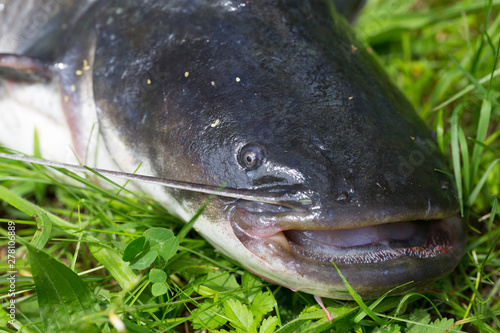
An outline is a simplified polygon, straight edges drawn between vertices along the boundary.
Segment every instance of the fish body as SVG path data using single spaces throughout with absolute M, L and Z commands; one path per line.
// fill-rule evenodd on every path
M 57 3 L 59 7 L 40 28 L 26 38 L 0 40 L 0 109 L 9 123 L 0 138 L 6 146 L 29 152 L 30 146 L 15 138 L 15 132 L 32 133 L 37 126 L 46 157 L 67 162 L 75 156 L 89 164 L 131 172 L 142 162 L 140 172 L 163 178 L 254 192 L 257 199 L 219 196 L 211 201 L 194 226 L 215 247 L 256 274 L 289 288 L 327 297 L 348 298 L 342 280 L 331 262 L 335 262 L 352 286 L 362 297 L 374 297 L 406 283 L 398 292 L 414 290 L 449 273 L 461 258 L 465 245 L 464 225 L 457 215 L 458 203 L 453 180 L 443 171 L 447 169 L 428 129 L 403 94 L 392 84 L 386 74 L 357 41 L 347 21 L 337 13 L 332 3 L 325 0 L 238 1 L 196 0 L 146 1 L 81 1 L 45 0 L 42 4 Z M 139 184 L 142 190 L 149 193 L 182 218 L 188 221 L 208 198 L 205 193 Z M 0 18 L 7 17 L 15 2 L 7 1 Z M 23 25 L 18 23 L 16 36 L 22 36 Z

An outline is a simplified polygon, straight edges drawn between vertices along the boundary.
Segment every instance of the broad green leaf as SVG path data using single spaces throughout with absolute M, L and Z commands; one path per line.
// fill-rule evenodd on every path
M 262 320 L 263 316 L 273 310 L 276 303 L 274 298 L 270 292 L 259 292 L 254 299 L 251 305 L 251 312 L 253 313 L 254 319 L 252 327 L 256 329 Z
M 224 308 L 226 316 L 230 322 L 232 326 L 238 329 L 242 329 L 248 331 L 251 326 L 253 321 L 253 317 L 252 313 L 247 306 L 243 304 L 239 301 L 235 299 L 228 299 L 224 304 Z
M 202 285 L 213 290 L 217 292 L 231 291 L 240 288 L 238 283 L 233 275 L 227 272 L 215 271 L 210 271 L 207 275 L 206 281 Z M 240 297 L 240 295 L 237 296 Z
M 168 229 L 164 228 L 157 227 L 155 228 L 151 228 L 145 231 L 144 233 L 144 237 L 146 237 L 149 242 L 150 247 L 161 244 L 161 243 L 170 238 L 171 238 L 175 237 L 172 231 Z
M 427 325 L 430 321 L 430 316 L 427 310 L 421 309 L 417 309 L 419 310 L 416 310 L 410 314 L 409 319 L 411 322 L 407 323 L 407 328 L 406 332 L 409 333 L 419 333 L 423 332 L 424 325 Z
M 215 306 L 211 300 L 206 300 L 205 302 L 201 303 L 197 309 L 193 310 L 193 317 L 192 322 L 193 328 L 198 329 L 214 329 L 227 323 L 227 319 L 222 316 L 223 310 L 220 306 L 216 305 Z
M 245 271 L 241 279 L 242 283 L 241 282 L 242 288 L 246 289 L 245 292 L 246 299 L 250 304 L 254 300 L 255 296 L 259 293 L 261 288 L 256 287 L 263 284 L 260 278 L 253 274 L 247 271 Z
M 290 321 L 282 326 L 276 330 L 276 333 L 291 333 L 303 331 L 301 328 L 308 325 L 311 320 L 319 319 L 319 321 L 324 321 L 324 323 L 329 323 L 326 318 L 325 312 L 321 309 L 318 309 L 319 305 L 315 305 L 309 307 L 302 311 L 300 315 L 296 318 Z M 337 325 L 339 321 L 348 316 L 351 316 L 353 312 L 358 310 L 359 308 L 354 302 L 350 302 L 337 307 L 327 307 L 327 309 L 332 315 L 334 319 L 333 323 Z M 352 326 L 352 322 L 350 322 L 349 326 Z
M 317 305 L 311 306 L 303 310 L 300 315 L 296 318 L 288 322 L 279 328 L 275 333 L 289 333 L 300 332 L 302 327 L 307 325 L 311 320 L 327 320 L 324 312 L 322 309 L 318 309 Z M 336 312 L 333 318 L 337 319 L 338 316 Z M 332 308 L 327 308 L 330 313 L 332 313 Z M 352 308 L 351 313 L 353 309 Z
M 158 250 L 159 255 L 166 261 L 168 262 L 168 260 L 174 256 L 177 251 L 179 246 L 179 242 L 177 238 L 173 237 L 156 246 Z
M 154 262 L 157 257 L 157 252 L 155 251 L 150 251 L 141 254 L 130 262 L 129 267 L 129 268 L 133 269 L 142 270 L 148 267 Z
M 149 243 L 145 245 L 150 247 L 150 251 L 156 251 L 166 262 L 177 252 L 178 246 L 178 241 L 171 230 L 163 228 L 150 228 L 144 232 L 144 236 Z
M 128 244 L 124 251 L 124 253 L 122 259 L 125 261 L 130 261 L 136 257 L 142 250 L 144 247 L 146 239 L 144 236 L 142 236 L 137 238 Z
M 150 270 L 149 276 L 149 280 L 154 283 L 162 283 L 166 282 L 167 276 L 167 275 L 164 271 L 159 269 L 154 268 Z
M 138 276 L 130 269 L 128 264 L 122 260 L 121 255 L 117 252 L 105 246 L 100 245 L 98 240 L 88 235 L 85 239 L 89 240 L 88 247 L 90 251 L 96 260 L 107 269 L 123 290 L 133 284 L 137 283 Z
M 455 320 L 451 319 L 444 318 L 442 319 L 438 319 L 431 324 L 432 327 L 428 327 L 426 333 L 442 333 L 447 332 L 453 325 Z
M 453 326 L 454 322 L 452 319 L 442 318 L 444 319 L 438 319 L 432 323 L 430 323 L 430 316 L 426 310 L 417 310 L 410 314 L 410 322 L 407 323 L 407 333 L 442 333 L 446 332 Z
M 263 320 L 261 326 L 259 330 L 259 333 L 273 333 L 278 324 L 279 321 L 277 317 L 273 316 L 272 316 Z
M 195 286 L 195 290 L 202 295 L 214 297 L 219 293 L 231 291 L 235 293 L 231 293 L 231 297 L 245 303 L 245 298 L 242 292 L 238 292 L 235 290 L 240 289 L 240 286 L 236 280 L 235 276 L 227 272 L 218 271 L 209 271 L 206 278 L 204 282 L 197 286 Z
M 133 269 L 141 270 L 147 268 L 154 262 L 158 255 L 166 261 L 168 261 L 176 252 L 178 248 L 178 241 L 171 230 L 163 228 L 150 228 L 144 232 L 144 236 L 138 238 L 130 243 L 125 250 L 123 257 L 125 261 L 131 261 L 129 267 Z
M 35 233 L 31 242 L 31 245 L 38 249 L 43 249 L 50 237 L 52 229 L 52 222 L 48 216 L 45 212 L 41 212 L 36 216 L 37 224 L 37 230 Z
M 388 325 L 380 326 L 374 330 L 374 333 L 399 333 L 401 332 L 401 328 L 399 325 L 395 324 L 390 324 Z
M 153 296 L 159 296 L 164 294 L 167 293 L 168 289 L 168 287 L 165 282 L 157 282 L 152 285 L 151 293 L 152 291 Z
M 261 316 L 266 314 L 274 309 L 275 303 L 276 303 L 274 297 L 268 292 L 261 293 L 263 292 L 261 292 L 255 297 L 253 303 L 252 301 L 251 309 L 252 313 L 256 316 Z
M 82 318 L 86 315 L 92 314 L 100 310 L 94 296 L 80 277 L 73 271 L 44 252 L 26 243 L 29 252 L 31 263 L 31 268 L 36 289 L 40 313 L 45 332 L 58 332 L 72 328 L 77 329 L 82 322 Z

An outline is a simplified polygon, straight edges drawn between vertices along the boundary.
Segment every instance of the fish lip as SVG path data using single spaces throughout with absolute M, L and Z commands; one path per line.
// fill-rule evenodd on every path
M 285 231 L 275 228 L 277 232 L 265 234 L 253 232 L 247 226 L 236 218 L 235 214 L 243 209 L 237 205 L 231 208 L 229 219 L 230 225 L 235 236 L 248 251 L 241 256 L 242 265 L 262 277 L 275 283 L 294 290 L 298 290 L 323 297 L 329 297 L 339 299 L 352 299 L 347 292 L 344 282 L 331 262 L 327 261 L 334 258 L 318 258 L 295 250 L 285 235 Z M 444 277 L 452 271 L 463 256 L 466 246 L 466 230 L 462 219 L 456 215 L 436 219 L 437 222 L 446 221 L 449 234 L 452 238 L 445 251 L 437 251 L 435 255 L 423 255 L 413 256 L 409 253 L 392 257 L 384 256 L 383 260 L 360 260 L 356 261 L 340 260 L 335 262 L 342 274 L 361 297 L 366 299 L 378 297 L 390 291 L 392 295 L 416 291 L 428 284 Z M 324 226 L 315 230 L 325 230 Z M 374 255 L 365 258 L 374 258 L 378 256 Z M 396 223 L 399 221 L 390 221 L 387 223 Z
M 415 231 L 407 234 L 409 236 L 398 240 L 390 239 L 381 239 L 374 242 L 367 242 L 362 244 L 350 246 L 323 246 L 323 248 L 330 249 L 330 254 L 326 251 L 315 251 L 301 243 L 300 238 L 293 234 L 309 232 L 307 231 L 284 230 L 283 234 L 287 241 L 293 251 L 302 256 L 313 260 L 325 262 L 334 262 L 338 264 L 369 264 L 378 263 L 399 258 L 403 256 L 414 257 L 420 259 L 426 259 L 438 257 L 446 254 L 452 251 L 455 241 L 450 225 L 453 223 L 453 218 L 448 218 L 431 221 L 409 221 L 391 222 L 368 227 L 355 228 L 338 231 L 333 229 L 340 238 L 347 233 L 352 233 L 356 234 L 356 229 L 364 229 L 364 233 L 376 233 L 376 229 L 384 229 L 393 227 L 397 227 L 401 224 L 414 227 Z M 333 230 L 318 230 L 317 231 L 328 232 Z M 346 240 L 340 240 L 342 243 Z M 352 234 L 349 239 L 353 238 Z M 357 234 L 361 234 L 361 230 Z
M 419 220 L 376 222 L 372 225 L 365 225 L 352 228 L 327 228 L 323 225 L 312 223 L 312 227 L 302 228 L 296 228 L 279 225 L 280 217 L 298 216 L 298 223 L 302 221 L 311 222 L 315 220 L 315 215 L 305 210 L 297 211 L 290 207 L 278 205 L 248 202 L 240 203 L 231 210 L 229 220 L 237 238 L 246 246 L 247 239 L 260 240 L 275 240 L 282 244 L 286 242 L 287 248 L 304 259 L 321 262 L 335 262 L 341 264 L 369 264 L 392 260 L 405 256 L 423 259 L 438 257 L 444 255 L 452 251 L 456 241 L 460 241 L 460 236 L 456 234 L 450 225 L 454 223 L 455 215 L 443 218 Z M 394 227 L 400 227 L 413 225 L 418 230 L 406 239 L 387 239 L 381 238 L 377 240 L 360 244 L 343 246 L 323 244 L 315 245 L 313 239 L 301 236 L 313 232 L 337 233 L 339 237 L 346 233 L 351 233 L 351 239 L 355 239 L 357 232 L 382 230 Z M 265 217 L 267 212 L 273 216 L 266 221 L 259 220 L 254 223 L 250 222 L 256 217 Z M 291 225 L 296 225 L 297 221 L 293 221 Z M 328 251 L 317 251 L 322 248 Z

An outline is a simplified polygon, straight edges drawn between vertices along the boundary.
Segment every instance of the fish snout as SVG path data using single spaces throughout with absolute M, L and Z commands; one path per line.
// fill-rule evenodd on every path
M 334 211 L 334 208 L 322 209 L 319 201 L 313 199 L 309 204 L 297 209 L 290 206 L 240 200 L 229 211 L 229 219 L 233 232 L 240 242 L 257 258 L 258 264 L 254 265 L 251 261 L 245 266 L 266 278 L 295 290 L 302 290 L 325 296 L 345 298 L 342 294 L 344 287 L 331 262 L 336 263 L 353 287 L 364 297 L 374 297 L 408 282 L 412 282 L 408 287 L 400 288 L 398 292 L 412 290 L 443 276 L 453 269 L 460 259 L 465 249 L 466 237 L 463 222 L 458 216 L 449 216 L 439 217 L 439 212 L 430 219 L 397 219 L 399 214 L 389 215 L 357 215 L 356 211 L 352 211 L 350 217 L 342 210 Z M 282 276 L 297 276 L 293 279 L 282 279 Z M 324 290 L 319 290 L 316 286 L 323 286 Z

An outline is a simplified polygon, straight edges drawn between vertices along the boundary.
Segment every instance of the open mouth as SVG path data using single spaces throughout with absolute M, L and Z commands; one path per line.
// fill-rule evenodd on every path
M 371 226 L 348 229 L 328 230 L 288 230 L 283 232 L 290 246 L 296 253 L 309 258 L 320 261 L 348 264 L 375 263 L 390 260 L 404 256 L 409 256 L 419 258 L 432 258 L 449 252 L 453 244 L 452 237 L 449 231 L 447 219 L 435 221 L 411 221 L 387 223 Z
M 314 218 L 300 212 L 295 214 L 278 207 L 271 207 L 271 211 L 264 209 L 263 205 L 245 204 L 244 208 L 240 207 L 235 209 L 232 213 L 231 222 L 236 235 L 246 247 L 252 250 L 252 244 L 261 241 L 275 242 L 304 259 L 323 262 L 333 262 L 341 264 L 363 264 L 378 263 L 406 256 L 423 259 L 434 258 L 448 253 L 452 250 L 454 243 L 454 235 L 453 231 L 460 222 L 459 217 L 452 217 L 443 219 L 390 222 L 352 228 L 327 229 L 314 223 Z
M 299 290 L 322 296 L 344 299 L 349 299 L 343 282 L 332 263 L 336 264 L 350 284 L 361 297 L 372 298 L 394 289 L 396 294 L 415 290 L 446 275 L 457 265 L 465 250 L 466 236 L 463 221 L 457 216 L 446 217 L 455 212 L 435 210 L 432 216 L 425 211 L 421 215 L 415 210 L 407 214 L 391 214 L 389 210 L 366 211 L 365 215 L 353 213 L 344 215 L 323 213 L 316 206 L 302 207 L 290 207 L 242 200 L 235 203 L 228 211 L 232 230 L 239 241 L 251 253 L 243 253 L 242 261 L 248 269 L 273 282 L 295 290 Z

